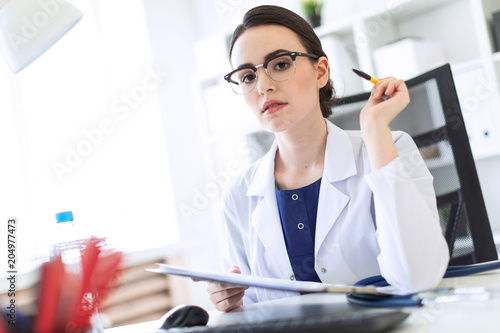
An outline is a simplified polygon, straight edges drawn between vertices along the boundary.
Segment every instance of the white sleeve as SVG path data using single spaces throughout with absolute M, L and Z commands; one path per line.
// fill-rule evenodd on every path
M 251 273 L 245 249 L 241 227 L 238 221 L 237 211 L 230 191 L 225 196 L 223 201 L 222 220 L 223 239 L 221 241 L 221 264 L 223 271 L 227 272 L 232 266 L 238 266 L 242 274 L 252 275 Z M 243 299 L 243 304 L 256 303 L 256 297 L 254 288 L 250 287 L 245 291 L 245 295 Z
M 436 287 L 442 278 L 449 262 L 449 251 L 441 229 L 433 184 L 433 178 L 412 139 L 408 134 L 401 132 L 394 132 L 395 144 L 399 157 L 392 161 L 387 165 L 365 176 L 369 186 L 373 192 L 377 233 L 377 239 L 380 249 L 378 261 L 382 275 L 391 285 L 404 292 L 414 292 Z

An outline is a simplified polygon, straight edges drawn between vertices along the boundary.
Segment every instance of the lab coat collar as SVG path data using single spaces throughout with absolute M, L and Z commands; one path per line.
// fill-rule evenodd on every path
M 323 176 L 331 183 L 343 180 L 357 174 L 356 163 L 354 155 L 354 150 L 349 136 L 346 132 L 327 120 L 326 120 L 328 131 L 327 141 L 325 154 L 324 169 Z
M 318 205 L 318 214 L 317 219 L 322 222 L 316 225 L 315 256 L 323 248 L 329 251 L 329 247 L 323 247 L 326 236 L 349 201 L 349 197 L 335 187 L 334 182 L 340 181 L 356 174 L 356 167 L 352 145 L 348 134 L 326 120 L 328 130 L 323 177 Z M 286 280 L 293 272 L 289 260 L 282 260 L 288 256 L 284 237 L 275 237 L 282 234 L 282 230 L 275 192 L 274 163 L 277 147 L 276 139 L 270 150 L 260 161 L 247 192 L 247 196 L 258 196 L 263 198 L 252 213 L 252 223 L 259 237 L 267 251 L 268 259 L 272 260 L 272 266 L 276 276 Z
M 274 186 L 274 172 L 275 158 L 278 146 L 277 145 L 277 140 L 274 140 L 272 145 L 270 149 L 259 162 L 258 166 L 247 191 L 247 196 L 264 196 L 269 186 Z
M 336 187 L 335 184 L 357 174 L 356 162 L 354 155 L 354 150 L 349 135 L 345 132 L 330 122 L 326 120 L 328 128 L 327 144 L 325 154 L 324 169 L 318 205 L 316 230 L 315 241 L 315 257 L 318 257 L 321 249 L 328 253 L 335 250 L 331 244 L 324 244 L 327 235 L 332 228 L 346 206 L 350 200 L 348 196 Z
M 331 183 L 343 180 L 356 174 L 357 173 L 352 144 L 347 133 L 329 121 L 325 119 L 328 131 L 323 176 Z M 264 196 L 270 186 L 274 186 L 274 173 L 275 157 L 278 146 L 275 139 L 272 146 L 266 155 L 260 161 L 256 171 L 247 191 L 247 196 Z

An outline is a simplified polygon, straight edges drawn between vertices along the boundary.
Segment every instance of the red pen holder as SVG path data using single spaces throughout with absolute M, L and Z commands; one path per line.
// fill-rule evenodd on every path
M 46 333 L 79 332 L 83 333 L 92 329 L 92 316 L 98 313 L 98 309 L 103 300 L 110 292 L 114 286 L 122 259 L 122 253 L 107 249 L 103 251 L 100 238 L 92 237 L 84 241 L 81 251 L 81 273 L 77 274 L 67 271 L 60 257 L 56 257 L 42 266 L 37 303 L 38 311 L 34 320 L 33 333 Z

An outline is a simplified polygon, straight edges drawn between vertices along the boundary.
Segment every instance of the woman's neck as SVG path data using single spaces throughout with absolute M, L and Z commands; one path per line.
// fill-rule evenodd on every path
M 324 158 L 326 146 L 327 130 L 326 120 L 321 116 L 302 123 L 295 128 L 286 132 L 277 133 L 278 149 L 275 159 L 275 177 L 279 189 L 294 189 L 308 185 L 320 178 L 323 172 Z

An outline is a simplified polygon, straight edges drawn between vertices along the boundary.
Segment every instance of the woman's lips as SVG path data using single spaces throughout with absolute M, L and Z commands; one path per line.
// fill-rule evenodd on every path
M 262 112 L 264 113 L 271 114 L 277 112 L 283 108 L 287 103 L 279 100 L 269 100 L 264 103 L 262 107 Z
M 267 108 L 264 112 L 264 113 L 271 114 L 275 113 L 279 111 L 284 107 L 287 105 L 285 104 L 276 104 L 273 106 L 271 106 Z

